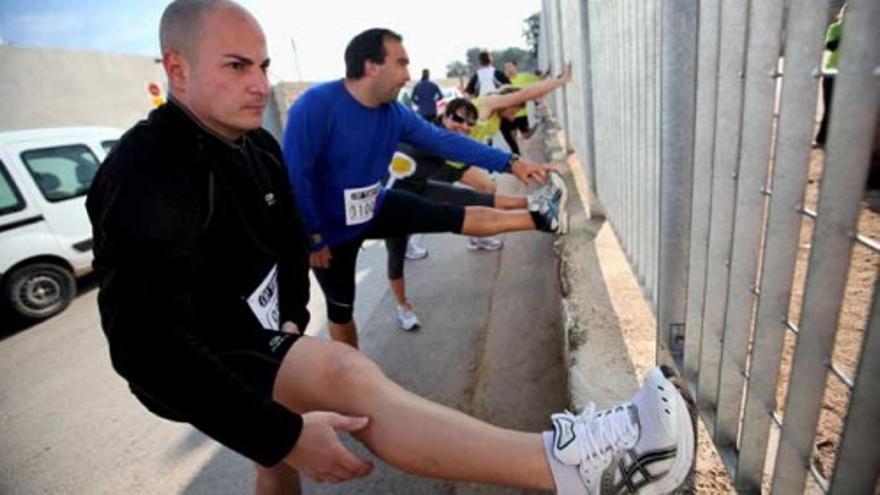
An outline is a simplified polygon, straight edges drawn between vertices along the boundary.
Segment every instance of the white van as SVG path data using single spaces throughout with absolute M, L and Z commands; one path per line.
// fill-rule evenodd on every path
M 122 134 L 121 130 L 98 127 L 69 127 L 61 128 L 0 132 L 0 288 L 4 300 L 18 314 L 28 319 L 44 319 L 65 309 L 76 294 L 76 278 L 90 272 L 92 259 L 92 232 L 85 208 L 86 194 L 100 163 Z

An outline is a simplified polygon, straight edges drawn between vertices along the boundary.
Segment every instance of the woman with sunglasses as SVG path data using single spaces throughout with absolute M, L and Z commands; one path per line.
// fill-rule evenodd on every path
M 556 78 L 552 78 L 519 87 L 505 86 L 487 95 L 476 97 L 472 101 L 477 111 L 476 118 L 466 119 L 456 115 L 450 116 L 460 126 L 468 125 L 468 134 L 477 141 L 486 143 L 502 129 L 502 121 L 514 122 L 529 100 L 536 100 L 571 82 L 571 64 L 567 63 L 561 75 Z M 496 188 L 491 176 L 486 170 L 455 162 L 450 162 L 451 167 L 461 167 L 463 172 L 459 181 L 481 192 L 495 194 Z M 503 245 L 501 240 L 489 237 L 471 237 L 468 241 L 468 250 L 499 250 Z M 518 149 L 511 149 L 514 154 L 519 155 Z
M 489 179 L 493 192 L 454 186 L 454 182 L 468 183 L 467 179 L 475 177 L 481 169 L 458 163 L 450 162 L 434 154 L 401 142 L 390 165 L 385 187 L 407 191 L 436 201 L 465 206 L 482 206 L 507 210 L 535 210 L 540 207 L 542 202 L 551 201 L 555 192 L 565 187 L 558 175 L 552 173 L 546 185 L 535 190 L 527 196 L 498 195 L 494 193 L 494 183 Z M 397 314 L 400 325 L 405 330 L 414 330 L 420 323 L 406 295 L 404 273 L 404 263 L 408 240 L 408 236 L 385 239 L 388 253 L 388 279 L 397 302 Z M 448 130 L 467 135 L 476 123 L 478 110 L 471 102 L 462 97 L 449 102 L 439 123 Z

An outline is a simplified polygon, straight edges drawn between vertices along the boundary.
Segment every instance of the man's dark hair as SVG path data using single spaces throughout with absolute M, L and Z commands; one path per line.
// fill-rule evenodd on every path
M 505 62 L 508 63 L 509 63 L 515 66 L 518 66 L 518 63 L 516 59 L 511 59 Z
M 488 51 L 481 51 L 478 56 L 479 62 L 482 66 L 487 66 L 491 64 L 491 59 L 490 55 Z
M 447 103 L 444 113 L 447 117 L 457 113 L 460 109 L 464 108 L 467 115 L 473 118 L 478 118 L 478 111 L 475 105 L 471 101 L 466 98 L 455 98 Z
M 422 71 L 421 80 L 423 80 L 424 81 L 429 79 L 430 75 L 429 70 L 427 69 L 423 69 Z
M 364 63 L 368 60 L 378 64 L 384 64 L 387 53 L 384 46 L 385 40 L 393 40 L 398 42 L 402 42 L 402 36 L 395 32 L 384 28 L 371 28 L 357 35 L 349 42 L 344 55 L 346 67 L 346 78 L 357 80 L 364 76 Z

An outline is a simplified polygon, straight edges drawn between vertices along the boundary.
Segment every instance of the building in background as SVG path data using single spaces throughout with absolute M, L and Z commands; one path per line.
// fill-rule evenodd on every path
M 128 128 L 146 115 L 157 102 L 164 101 L 167 92 L 165 76 L 159 60 L 148 56 L 19 47 L 0 44 L 0 64 L 5 75 L 0 79 L 0 131 L 51 127 L 92 125 Z

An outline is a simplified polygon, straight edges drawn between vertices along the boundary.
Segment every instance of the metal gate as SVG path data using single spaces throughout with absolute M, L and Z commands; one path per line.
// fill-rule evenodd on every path
M 658 362 L 676 363 L 696 394 L 701 416 L 740 492 L 802 493 L 808 485 L 837 493 L 875 493 L 880 465 L 880 329 L 880 293 L 875 288 L 880 232 L 880 218 L 864 201 L 880 106 L 880 1 L 850 0 L 843 20 L 838 72 L 822 72 L 830 7 L 827 0 L 543 0 L 539 58 L 545 68 L 558 71 L 566 60 L 575 63 L 575 81 L 551 99 L 568 146 L 578 154 L 588 181 L 628 257 L 657 320 Z M 834 78 L 830 131 L 824 151 L 811 149 L 821 79 Z

